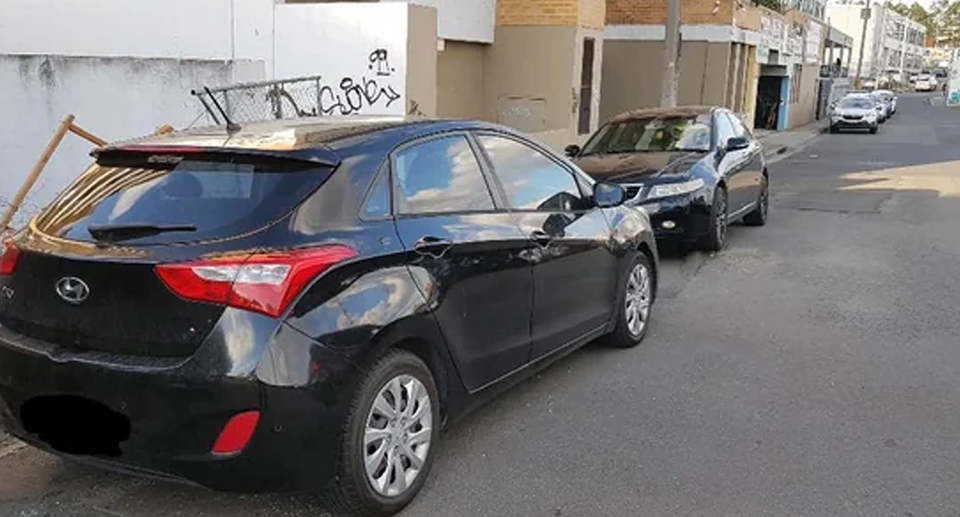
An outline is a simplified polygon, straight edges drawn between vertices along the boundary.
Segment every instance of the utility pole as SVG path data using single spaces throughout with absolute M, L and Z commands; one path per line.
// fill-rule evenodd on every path
M 910 29 L 909 26 L 909 20 L 905 19 L 903 21 L 903 33 L 901 43 L 901 48 L 899 68 L 899 77 L 898 82 L 902 85 L 907 83 L 904 76 L 905 72 L 905 59 L 907 51 L 907 43 L 908 39 L 907 36 Z
M 866 38 L 868 23 L 872 13 L 870 4 L 870 0 L 866 0 L 866 7 L 861 10 L 861 17 L 863 21 L 862 26 L 859 53 L 855 77 L 854 86 L 855 88 L 859 88 L 860 79 L 861 77 L 863 60 L 866 43 Z
M 681 17 L 681 0 L 668 0 L 668 6 L 665 41 L 666 45 L 661 96 L 661 107 L 677 107 L 677 63 L 679 55 L 679 48 Z

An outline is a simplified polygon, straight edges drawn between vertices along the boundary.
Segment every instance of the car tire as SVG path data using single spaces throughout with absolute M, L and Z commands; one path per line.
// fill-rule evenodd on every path
M 878 130 L 878 128 L 877 127 L 873 127 L 869 129 L 870 134 L 877 134 Z
M 839 128 L 836 126 L 831 125 L 829 130 L 831 134 L 836 134 L 840 132 Z
M 640 344 L 645 337 L 650 324 L 650 316 L 655 296 L 656 277 L 650 260 L 644 252 L 637 252 L 627 271 L 624 282 L 623 293 L 619 300 L 615 327 L 606 340 L 609 345 L 616 348 L 631 348 Z
M 439 397 L 434 379 L 429 369 L 419 357 L 404 350 L 391 350 L 376 363 L 362 381 L 349 411 L 341 441 L 337 478 L 322 494 L 322 501 L 335 513 L 353 516 L 388 516 L 399 512 L 414 499 L 426 480 L 433 464 L 440 426 Z M 375 487 L 376 478 L 384 480 L 382 488 Z M 398 460 L 401 477 L 397 475 L 394 460 Z M 390 418 L 384 410 L 397 410 Z M 367 462 L 375 465 L 368 475 Z M 398 402 L 395 393 L 401 394 Z
M 699 243 L 702 250 L 715 252 L 722 250 L 726 239 L 728 208 L 728 195 L 726 189 L 721 186 L 715 190 L 713 197 L 713 204 L 709 220 L 709 229 L 707 234 L 701 238 Z
M 750 226 L 764 226 L 767 221 L 769 209 L 769 179 L 765 174 L 762 180 L 760 193 L 758 199 L 756 208 L 745 216 L 743 219 L 744 224 Z

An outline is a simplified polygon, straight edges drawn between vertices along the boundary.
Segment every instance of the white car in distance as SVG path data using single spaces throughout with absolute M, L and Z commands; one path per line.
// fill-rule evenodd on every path
M 833 106 L 831 116 L 830 133 L 838 133 L 844 130 L 866 130 L 873 134 L 877 133 L 879 125 L 879 117 L 877 109 L 877 101 L 871 94 L 852 94 L 843 98 Z
M 938 84 L 937 79 L 933 75 L 929 74 L 922 74 L 917 77 L 916 83 L 915 81 L 914 86 L 915 91 L 931 92 L 937 90 Z

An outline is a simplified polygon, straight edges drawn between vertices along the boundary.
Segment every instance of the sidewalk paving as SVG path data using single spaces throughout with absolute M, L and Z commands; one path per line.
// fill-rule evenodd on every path
M 829 129 L 829 118 L 822 119 L 792 130 L 786 131 L 755 130 L 756 137 L 764 147 L 764 154 L 768 158 L 794 151 L 803 147 L 809 143 L 815 138 Z

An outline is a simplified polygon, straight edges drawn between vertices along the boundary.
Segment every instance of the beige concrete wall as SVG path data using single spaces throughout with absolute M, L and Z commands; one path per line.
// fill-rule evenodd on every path
M 748 59 L 747 64 L 747 75 L 744 94 L 744 104 L 742 112 L 742 120 L 746 126 L 752 130 L 754 126 L 756 110 L 756 100 L 760 70 L 760 66 L 757 60 L 755 48 L 751 48 L 747 55 Z
M 409 4 L 407 55 L 407 112 L 414 115 L 431 116 L 437 116 L 437 37 L 437 11 L 433 8 Z
M 446 118 L 461 118 L 480 119 L 485 118 L 483 77 L 484 57 L 487 46 L 482 44 L 446 40 L 442 51 L 438 52 L 437 67 L 437 115 Z
M 605 120 L 619 113 L 639 108 L 658 106 L 660 101 L 662 67 L 664 48 L 663 42 L 610 40 L 605 42 L 601 104 L 601 118 Z M 727 105 L 730 101 L 728 82 L 731 57 L 731 43 L 683 42 L 679 76 L 678 105 Z
M 600 100 L 600 117 L 603 122 L 623 112 L 643 107 L 659 106 L 661 92 L 661 75 L 655 72 L 661 70 L 665 44 L 661 42 L 619 40 L 607 40 L 604 44 L 604 59 L 602 65 L 602 86 Z
M 800 93 L 796 102 L 791 101 L 788 122 L 790 129 L 802 126 L 811 123 L 815 120 L 816 112 L 817 88 L 818 88 L 819 66 L 815 65 L 803 65 L 800 86 Z
M 495 33 L 495 43 L 487 48 L 483 63 L 484 119 L 507 124 L 527 132 L 538 133 L 556 130 L 569 130 L 574 99 L 571 85 L 580 78 L 574 78 L 573 58 L 579 53 L 577 36 L 579 31 L 576 27 L 525 26 L 498 26 Z

